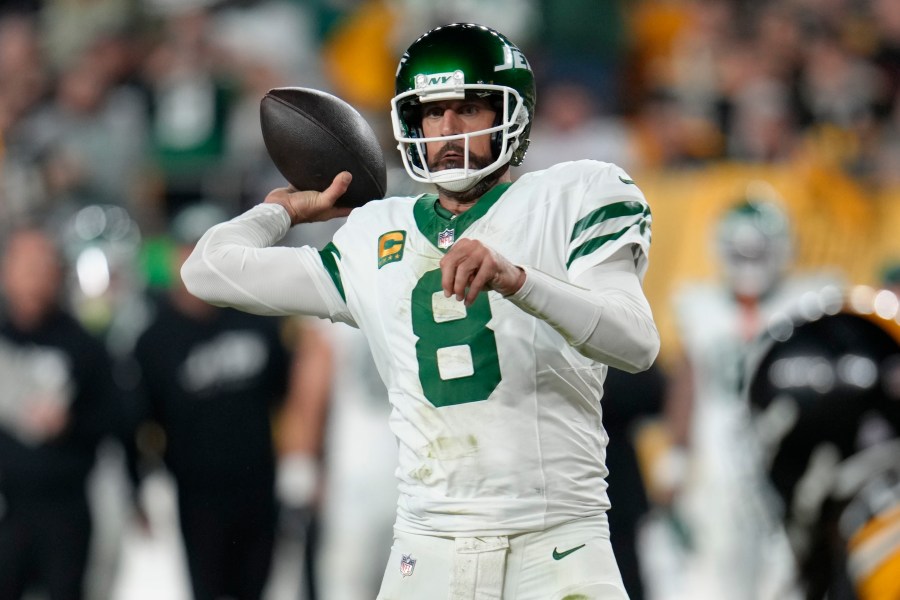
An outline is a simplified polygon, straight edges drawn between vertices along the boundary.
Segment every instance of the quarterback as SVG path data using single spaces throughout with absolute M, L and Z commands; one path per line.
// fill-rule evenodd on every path
M 211 303 L 268 315 L 309 314 L 357 326 L 366 337 L 391 403 L 390 425 L 399 445 L 399 497 L 393 545 L 379 599 L 503 599 L 627 598 L 609 542 L 605 457 L 607 438 L 602 423 L 603 382 L 609 365 L 633 372 L 649 368 L 659 350 L 659 336 L 641 284 L 648 262 L 651 215 L 643 194 L 628 174 L 613 164 L 584 160 L 522 175 L 513 183 L 509 168 L 523 162 L 535 105 L 535 80 L 524 54 L 502 34 L 481 25 L 453 24 L 431 30 L 412 44 L 400 61 L 390 115 L 403 162 L 413 180 L 434 184 L 437 194 L 381 199 L 355 209 L 323 250 L 274 246 L 293 225 L 348 214 L 332 205 L 347 188 L 351 175 L 342 172 L 323 193 L 279 188 L 241 216 L 208 230 L 181 272 L 191 292 Z

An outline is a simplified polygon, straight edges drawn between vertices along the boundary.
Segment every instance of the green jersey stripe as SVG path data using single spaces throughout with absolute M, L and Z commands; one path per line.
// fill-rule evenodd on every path
M 642 217 L 640 220 L 632 223 L 613 233 L 599 236 L 589 239 L 575 248 L 570 254 L 565 267 L 569 268 L 574 261 L 579 258 L 592 253 L 608 242 L 616 240 L 637 226 L 640 234 L 647 237 L 649 243 L 649 232 L 648 221 Z
M 337 261 L 341 255 L 339 250 L 334 244 L 330 242 L 319 252 L 320 257 L 325 268 L 336 287 L 342 299 L 346 302 L 346 298 L 344 289 L 337 264 Z
M 650 214 L 649 207 L 637 201 L 622 201 L 601 207 L 593 211 L 575 223 L 570 239 L 570 241 L 574 241 L 578 236 L 586 230 L 608 219 L 628 216 L 639 215 L 646 217 Z

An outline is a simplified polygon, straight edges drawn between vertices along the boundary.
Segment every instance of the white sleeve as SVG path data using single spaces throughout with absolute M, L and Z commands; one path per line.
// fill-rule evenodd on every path
M 629 372 L 640 372 L 650 367 L 659 352 L 660 340 L 649 304 L 643 292 L 630 248 L 622 248 L 609 259 L 581 273 L 573 283 L 563 281 L 530 267 L 525 267 L 526 279 L 521 289 L 507 298 L 528 313 L 545 321 L 563 336 L 570 345 L 589 358 Z
M 328 319 L 347 310 L 314 247 L 273 247 L 290 229 L 290 219 L 284 207 L 272 204 L 259 204 L 232 220 L 213 227 L 204 234 L 181 269 L 182 279 L 189 292 L 213 305 L 226 306 L 261 315 L 280 315 L 305 314 Z

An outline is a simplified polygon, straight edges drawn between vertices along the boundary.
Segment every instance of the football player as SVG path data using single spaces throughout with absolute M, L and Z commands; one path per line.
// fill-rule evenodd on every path
M 775 190 L 765 181 L 751 181 L 740 198 L 720 214 L 711 240 L 720 273 L 720 281 L 686 281 L 673 295 L 674 313 L 683 353 L 683 365 L 676 369 L 669 414 L 679 416 L 673 426 L 674 438 L 679 443 L 662 464 L 677 465 L 664 473 L 673 498 L 664 515 L 682 527 L 668 546 L 656 542 L 653 552 L 662 553 L 665 546 L 680 569 L 664 578 L 668 591 L 680 589 L 684 597 L 708 599 L 782 600 L 790 596 L 795 576 L 790 570 L 790 547 L 765 492 L 764 476 L 749 427 L 747 407 L 741 399 L 742 370 L 751 341 L 764 330 L 770 318 L 811 291 L 817 291 L 833 284 L 836 279 L 828 273 L 788 274 L 792 261 L 793 245 L 791 225 L 786 208 Z M 673 531 L 665 519 L 659 531 Z
M 571 597 L 627 599 L 608 537 L 605 455 L 607 439 L 602 422 L 603 383 L 609 364 L 633 373 L 649 368 L 658 353 L 659 337 L 642 285 L 650 244 L 651 210 L 635 181 L 617 165 L 589 160 L 565 163 L 512 180 L 509 168 L 523 163 L 535 106 L 535 84 L 531 67 L 521 50 L 496 30 L 473 24 L 451 24 L 428 31 L 411 45 L 400 61 L 390 113 L 405 169 L 414 180 L 435 185 L 436 193 L 383 199 L 354 210 L 325 249 L 273 247 L 293 225 L 348 213 L 332 206 L 349 185 L 350 173 L 340 173 L 323 193 L 278 188 L 242 216 L 208 230 L 181 273 L 191 292 L 211 302 L 266 314 L 306 313 L 352 324 L 363 330 L 392 405 L 390 424 L 399 446 L 399 492 L 394 541 L 379 599 L 487 598 L 548 599 Z

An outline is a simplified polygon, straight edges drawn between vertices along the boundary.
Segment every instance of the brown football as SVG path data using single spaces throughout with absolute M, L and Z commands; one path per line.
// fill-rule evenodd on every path
M 357 207 L 369 201 L 383 198 L 386 191 L 386 168 L 382 149 L 372 128 L 359 112 L 342 99 L 320 90 L 298 87 L 274 88 L 266 93 L 260 104 L 260 116 L 262 135 L 267 150 L 274 164 L 290 185 L 299 190 L 324 191 L 338 173 L 345 170 L 352 174 L 353 178 L 348 190 L 337 202 L 336 206 Z

